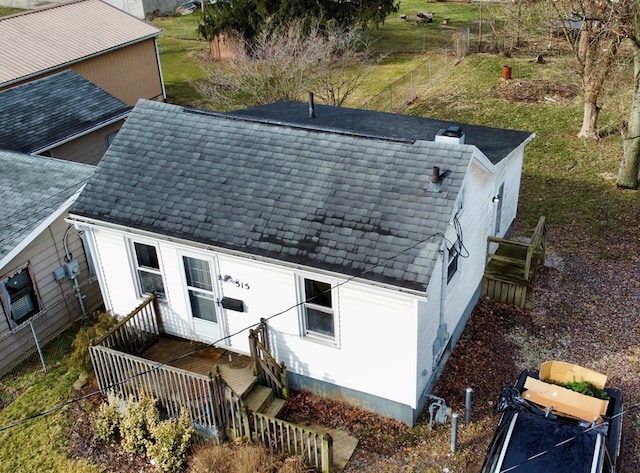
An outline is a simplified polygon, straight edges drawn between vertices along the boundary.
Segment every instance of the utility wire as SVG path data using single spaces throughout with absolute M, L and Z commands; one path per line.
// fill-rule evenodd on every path
M 444 238 L 443 232 L 434 232 L 426 238 L 419 241 L 397 253 L 384 259 L 380 262 L 361 272 L 348 278 L 323 292 L 314 296 L 308 300 L 301 301 L 285 309 L 260 320 L 260 321 L 246 326 L 233 333 L 219 339 L 211 343 L 195 349 L 189 352 L 162 363 L 158 363 L 152 368 L 135 374 L 103 388 L 70 400 L 63 402 L 44 411 L 40 412 L 6 425 L 0 427 L 0 432 L 13 428 L 39 417 L 46 415 L 61 409 L 73 403 L 78 402 L 130 381 L 140 376 L 148 374 L 160 368 L 185 358 L 205 349 L 212 347 L 223 341 L 240 334 L 276 317 L 280 316 L 332 290 L 348 283 L 399 257 L 426 242 L 439 235 Z

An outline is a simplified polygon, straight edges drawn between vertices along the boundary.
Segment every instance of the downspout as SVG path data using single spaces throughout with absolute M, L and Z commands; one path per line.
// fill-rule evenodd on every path
M 440 252 L 442 257 L 441 282 L 439 308 L 439 321 L 436 340 L 433 347 L 434 362 L 434 371 L 437 371 L 437 368 L 442 358 L 449 336 L 446 323 L 444 322 L 445 316 L 445 305 L 447 290 L 448 268 L 447 259 L 448 251 L 446 245 L 446 240 L 444 240 Z
M 159 76 L 161 83 L 162 93 L 163 97 L 163 101 L 166 101 L 166 93 L 161 64 L 160 60 L 160 56 L 157 42 L 157 38 L 154 38 L 154 46 L 156 55 L 156 59 L 158 67 Z

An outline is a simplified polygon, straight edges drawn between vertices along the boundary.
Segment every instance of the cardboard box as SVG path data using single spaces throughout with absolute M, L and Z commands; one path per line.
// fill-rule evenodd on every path
M 572 364 L 555 361 L 550 361 L 541 365 L 539 374 L 540 380 L 529 377 L 525 379 L 523 398 L 544 408 L 550 408 L 556 414 L 572 417 L 589 422 L 595 421 L 606 413 L 608 405 L 608 401 L 581 394 L 571 390 L 545 381 L 551 381 L 564 383 L 576 381 L 578 382 L 587 381 L 597 388 L 604 389 L 607 377 L 594 371 Z
M 588 381 L 591 385 L 600 389 L 604 389 L 607 380 L 607 376 L 589 369 L 573 364 L 557 361 L 549 361 L 541 365 L 539 373 L 540 380 L 547 382 L 564 383 Z

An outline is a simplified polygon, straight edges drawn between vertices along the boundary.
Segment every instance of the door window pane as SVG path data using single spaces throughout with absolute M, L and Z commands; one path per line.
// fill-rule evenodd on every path
M 207 261 L 189 257 L 184 257 L 185 272 L 188 286 L 194 287 L 208 291 L 212 291 L 213 289 L 210 272 L 209 271 L 209 265 Z
M 183 263 L 192 316 L 196 318 L 216 323 L 218 322 L 216 310 L 216 301 L 213 286 L 210 265 L 208 261 L 186 256 L 183 256 Z
M 217 317 L 215 307 L 215 302 L 213 298 L 201 293 L 189 290 L 189 296 L 193 317 L 217 323 Z

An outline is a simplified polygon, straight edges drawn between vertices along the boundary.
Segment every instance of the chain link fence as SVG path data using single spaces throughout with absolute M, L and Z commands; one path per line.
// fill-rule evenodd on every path
M 450 50 L 444 50 L 444 54 L 432 54 L 423 62 L 411 71 L 387 86 L 381 91 L 360 105 L 360 108 L 373 110 L 399 113 L 429 91 L 441 85 L 442 81 L 446 81 L 451 69 L 457 61 L 456 55 Z
M 63 363 L 71 354 L 74 337 L 84 319 L 76 289 L 63 293 L 59 299 L 45 307 L 28 321 L 12 331 L 6 333 L 0 339 L 0 346 L 3 350 L 16 346 L 13 351 L 8 350 L 9 355 L 0 360 L 0 409 L 12 401 L 31 385 L 46 375 L 47 372 Z M 96 290 L 96 278 L 90 278 L 79 282 L 78 291 L 85 294 Z

